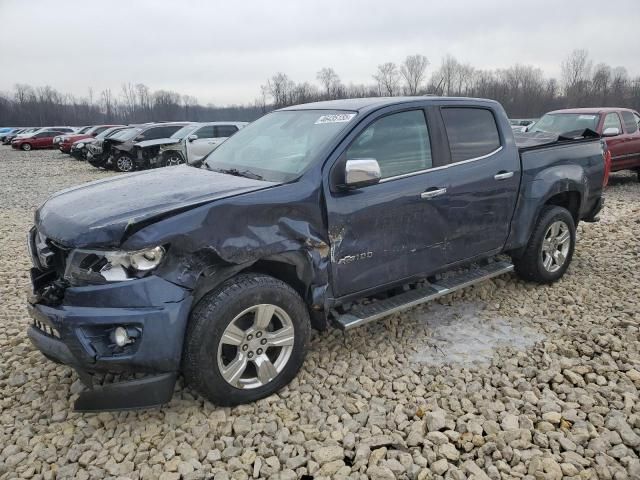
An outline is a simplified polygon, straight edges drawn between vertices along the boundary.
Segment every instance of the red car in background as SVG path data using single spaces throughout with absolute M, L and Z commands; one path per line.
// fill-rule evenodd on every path
M 577 108 L 553 111 L 546 114 L 528 131 L 533 132 L 547 132 L 559 134 L 583 131 L 588 128 L 602 136 L 605 141 L 611 157 L 611 171 L 630 170 L 636 171 L 640 181 L 640 114 L 634 110 L 622 108 Z
M 12 140 L 11 145 L 13 149 L 21 149 L 27 151 L 34 149 L 40 149 L 53 148 L 54 146 L 53 140 L 56 136 L 60 135 L 61 131 L 51 130 L 45 130 L 30 134 L 24 137 L 17 137 Z
M 102 132 L 110 128 L 119 126 L 121 125 L 98 125 L 92 127 L 83 133 L 69 134 L 61 135 L 58 144 L 59 150 L 65 153 L 70 153 L 72 144 L 77 141 L 87 138 L 92 138 L 96 136 Z

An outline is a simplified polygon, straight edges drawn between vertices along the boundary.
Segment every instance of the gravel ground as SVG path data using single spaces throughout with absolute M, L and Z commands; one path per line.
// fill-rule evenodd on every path
M 308 360 L 296 380 L 279 394 L 241 408 L 217 408 L 179 385 L 170 405 L 158 410 L 121 413 L 81 414 L 71 411 L 80 384 L 73 370 L 47 361 L 30 344 L 24 332 L 29 322 L 24 306 L 29 263 L 24 240 L 35 209 L 50 193 L 68 186 L 110 175 L 56 152 L 15 152 L 0 146 L 0 390 L 0 478 L 128 478 L 132 479 L 363 478 L 539 479 L 640 478 L 640 314 L 640 185 L 634 176 L 619 173 L 612 178 L 601 223 L 580 225 L 578 248 L 568 275 L 552 286 L 540 287 L 505 276 L 344 335 L 336 330 L 314 335 Z

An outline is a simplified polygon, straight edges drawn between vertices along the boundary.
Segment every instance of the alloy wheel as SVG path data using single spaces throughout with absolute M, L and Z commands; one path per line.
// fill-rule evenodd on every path
M 184 160 L 178 155 L 172 155 L 167 158 L 166 163 L 167 166 L 175 166 L 184 163 Z
M 551 224 L 545 233 L 541 251 L 542 261 L 544 268 L 551 273 L 558 271 L 564 265 L 571 245 L 571 235 L 569 227 L 565 222 L 558 220 Z
M 122 172 L 129 172 L 133 170 L 133 163 L 132 159 L 127 156 L 122 155 L 118 158 L 116 163 L 117 165 L 118 170 Z
M 244 310 L 235 317 L 226 328 L 218 347 L 217 358 L 217 365 L 223 378 L 232 386 L 239 389 L 251 389 L 261 387 L 271 382 L 279 374 L 283 371 L 293 351 L 295 332 L 291 318 L 282 308 L 271 304 L 259 304 Z

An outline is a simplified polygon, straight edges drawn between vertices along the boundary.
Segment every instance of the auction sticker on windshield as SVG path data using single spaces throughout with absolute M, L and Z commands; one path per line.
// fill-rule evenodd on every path
M 346 113 L 342 114 L 336 114 L 322 115 L 314 124 L 338 123 L 343 123 L 348 122 L 355 117 L 356 113 Z

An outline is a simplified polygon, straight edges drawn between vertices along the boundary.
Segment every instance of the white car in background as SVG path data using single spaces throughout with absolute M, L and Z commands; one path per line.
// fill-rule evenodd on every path
M 173 135 L 172 136 L 173 142 L 162 145 L 160 149 L 161 166 L 173 166 L 185 163 L 197 166 L 201 163 L 203 158 L 218 147 L 224 141 L 235 133 L 240 129 L 246 126 L 249 122 L 207 122 L 187 125 Z

